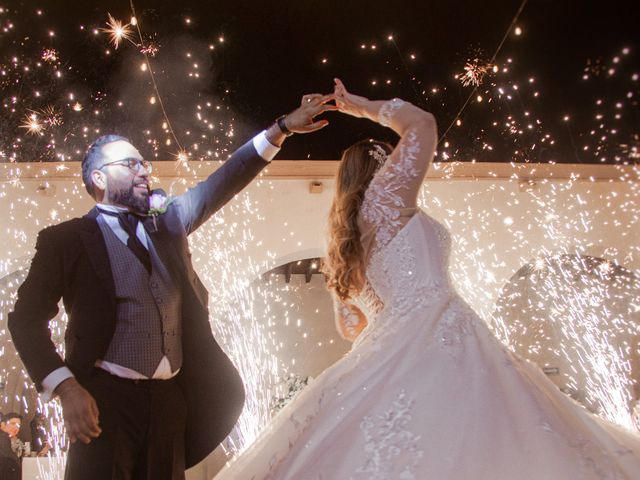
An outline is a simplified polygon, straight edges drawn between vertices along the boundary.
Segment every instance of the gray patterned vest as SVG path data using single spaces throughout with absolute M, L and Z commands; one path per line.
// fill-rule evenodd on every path
M 114 335 L 103 360 L 129 368 L 148 377 L 152 377 L 164 355 L 167 355 L 173 372 L 182 366 L 181 292 L 160 259 L 151 241 L 148 242 L 153 273 L 149 274 L 135 255 L 116 235 L 101 217 L 97 218 L 106 243 L 112 272 L 114 278 L 117 307 L 116 313 L 117 317 Z

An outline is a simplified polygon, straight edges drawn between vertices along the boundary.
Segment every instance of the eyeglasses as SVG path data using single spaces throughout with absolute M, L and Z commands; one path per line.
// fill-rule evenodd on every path
M 152 163 L 146 160 L 141 160 L 134 158 L 125 158 L 127 159 L 118 160 L 110 162 L 104 164 L 98 168 L 99 170 L 106 166 L 115 165 L 124 166 L 128 168 L 133 172 L 140 172 L 141 168 L 145 168 L 150 174 L 152 170 Z

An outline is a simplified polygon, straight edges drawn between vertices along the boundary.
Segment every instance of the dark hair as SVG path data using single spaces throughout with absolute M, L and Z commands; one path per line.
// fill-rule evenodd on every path
M 125 141 L 130 143 L 129 138 L 114 134 L 108 134 L 100 137 L 93 142 L 89 147 L 81 163 L 82 171 L 82 176 L 85 188 L 90 195 L 95 198 L 94 192 L 95 194 L 93 183 L 91 179 L 91 172 L 99 167 L 99 164 L 102 159 L 102 147 L 107 144 L 119 141 Z
M 389 144 L 374 140 L 363 140 L 352 145 L 343 152 L 341 163 L 337 175 L 334 199 L 329 214 L 329 245 L 323 269 L 326 276 L 329 289 L 334 291 L 340 300 L 346 301 L 359 293 L 364 284 L 365 260 L 358 227 L 358 217 L 366 189 L 381 165 L 373 153 L 380 147 L 388 156 L 393 150 Z
M 21 420 L 22 422 L 23 418 L 22 415 L 19 414 L 15 412 L 12 412 L 2 415 L 2 422 L 6 422 L 5 423 L 12 419 L 17 418 Z

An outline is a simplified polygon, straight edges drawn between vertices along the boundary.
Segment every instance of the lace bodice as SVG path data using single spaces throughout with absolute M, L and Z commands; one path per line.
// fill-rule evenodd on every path
M 413 247 L 407 245 L 407 239 L 398 239 L 394 248 L 387 248 L 416 215 L 418 194 L 434 152 L 434 130 L 418 117 L 417 121 L 407 123 L 397 146 L 371 181 L 365 193 L 359 219 L 361 238 L 368 266 L 366 273 L 367 283 L 355 302 L 367 312 L 369 318 L 382 311 L 392 299 L 394 287 L 401 285 L 415 293 L 413 278 L 417 266 L 413 262 L 424 262 L 433 277 L 429 282 L 448 283 L 447 264 L 449 240 L 445 227 L 424 214 L 418 214 L 418 240 Z M 395 115 L 401 115 L 404 102 L 394 99 L 384 104 L 380 110 L 380 123 L 390 126 Z M 421 240 L 429 245 L 428 258 L 416 258 L 407 249 L 420 248 Z
M 394 317 L 394 321 L 421 305 L 437 302 L 439 298 L 445 298 L 451 295 L 453 290 L 449 275 L 448 263 L 451 243 L 449 234 L 445 227 L 422 211 L 418 211 L 385 246 L 379 248 L 371 257 L 366 272 L 366 286 L 356 299 L 356 303 L 366 314 L 370 324 L 374 323 L 379 314 L 384 312 L 386 317 Z

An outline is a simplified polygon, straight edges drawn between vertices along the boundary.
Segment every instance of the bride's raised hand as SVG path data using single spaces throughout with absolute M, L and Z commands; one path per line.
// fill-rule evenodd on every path
M 340 112 L 361 118 L 368 118 L 366 107 L 370 102 L 367 98 L 350 93 L 346 89 L 346 88 L 340 79 L 336 78 L 334 80 L 334 95 L 336 104 Z

